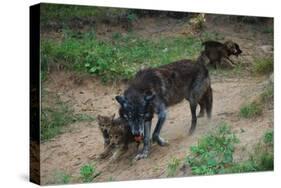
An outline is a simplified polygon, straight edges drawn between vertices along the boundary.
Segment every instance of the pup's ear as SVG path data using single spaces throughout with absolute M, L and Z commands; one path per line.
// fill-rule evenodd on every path
M 124 96 L 116 96 L 115 98 L 119 104 L 123 107 L 126 107 L 127 101 Z

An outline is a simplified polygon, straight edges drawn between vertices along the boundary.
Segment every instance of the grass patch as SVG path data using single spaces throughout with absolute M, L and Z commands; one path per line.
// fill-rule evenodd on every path
M 227 169 L 226 172 L 231 173 L 249 172 L 262 171 L 266 171 L 273 170 L 274 168 L 274 164 L 273 143 L 273 131 L 271 130 L 266 132 L 261 140 L 254 148 L 253 152 L 250 153 L 249 159 L 241 162 L 239 162 Z
M 228 125 L 223 123 L 216 131 L 205 136 L 199 140 L 197 146 L 191 146 L 190 149 L 191 153 L 185 158 L 185 163 L 191 167 L 192 174 L 197 175 L 205 175 L 216 174 L 248 172 L 262 171 L 273 170 L 274 166 L 273 161 L 274 156 L 273 153 L 273 131 L 271 130 L 266 132 L 259 143 L 254 146 L 254 150 L 249 153 L 249 157 L 247 160 L 238 162 L 233 161 L 233 155 L 235 150 L 235 146 L 239 141 L 233 132 L 232 133 Z
M 170 63 L 175 60 L 187 58 L 192 59 L 196 58 L 201 49 L 201 43 L 199 39 L 191 37 L 185 37 L 165 38 L 165 40 L 160 40 L 154 41 L 142 39 L 137 37 L 132 34 L 122 36 L 116 33 L 112 36 L 112 41 L 103 41 L 96 38 L 94 33 L 85 33 L 79 38 L 72 37 L 76 35 L 67 34 L 63 40 L 59 42 L 54 40 L 49 40 L 43 39 L 41 42 L 41 64 L 42 72 L 46 72 L 49 63 L 60 63 L 71 70 L 83 72 L 99 76 L 104 81 L 108 81 L 122 79 L 130 79 L 142 66 L 155 67 L 165 64 Z
M 273 59 L 271 58 L 258 58 L 260 59 L 255 59 L 254 61 L 253 68 L 253 72 L 259 74 L 268 74 L 272 72 L 273 72 Z
M 233 159 L 234 145 L 239 142 L 234 133 L 232 133 L 228 125 L 223 122 L 216 131 L 207 135 L 198 141 L 198 145 L 190 147 L 190 154 L 186 158 L 186 163 L 191 166 L 192 173 L 196 175 L 211 174 L 220 174 L 225 172 L 225 168 L 233 164 Z
M 261 105 L 255 102 L 251 102 L 253 103 L 247 104 L 245 105 L 240 108 L 240 114 L 239 112 L 240 117 L 246 118 L 250 118 L 258 116 L 262 114 L 262 109 Z
M 83 182 L 92 182 L 94 179 L 95 178 L 99 175 L 101 174 L 96 171 L 96 167 L 93 165 L 88 164 L 83 166 L 80 169 L 80 175 Z
M 63 127 L 75 122 L 86 121 L 91 121 L 95 120 L 95 118 L 91 116 L 84 114 L 75 114 L 73 110 L 74 109 L 71 109 L 70 105 L 61 101 L 60 101 L 58 97 L 53 97 L 54 103 L 48 106 L 42 105 L 41 120 L 41 141 L 46 141 L 50 139 L 63 132 Z M 52 97 L 48 95 L 47 95 L 47 96 Z
M 180 160 L 176 158 L 172 158 L 169 163 L 167 169 L 167 175 L 168 177 L 172 177 L 176 175 L 177 170 L 179 167 L 181 163 L 181 162 Z

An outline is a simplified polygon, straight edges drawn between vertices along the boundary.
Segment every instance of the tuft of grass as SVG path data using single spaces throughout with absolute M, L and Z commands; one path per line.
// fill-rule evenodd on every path
M 264 102 L 273 101 L 274 93 L 274 88 L 273 84 L 268 84 L 265 89 L 261 95 L 261 102 Z
M 216 131 L 205 136 L 199 140 L 197 146 L 190 146 L 190 154 L 186 158 L 186 163 L 191 166 L 192 173 L 196 175 L 211 174 L 220 174 L 225 172 L 225 168 L 233 164 L 234 145 L 239 142 L 239 141 L 234 133 L 232 133 L 229 127 L 226 123 L 222 123 Z
M 260 59 L 255 59 L 253 66 L 253 69 L 254 73 L 261 74 L 268 74 L 272 72 L 273 72 L 273 59 L 271 58 L 258 58 Z
M 241 117 L 246 118 L 250 118 L 258 116 L 262 114 L 262 109 L 261 105 L 255 102 L 251 102 L 253 103 L 247 104 L 245 105 L 240 108 L 240 113 L 239 113 Z
M 263 141 L 266 145 L 267 144 L 273 145 L 273 141 L 274 139 L 273 135 L 274 137 L 273 132 L 271 129 L 270 131 L 268 131 L 264 134 Z
M 180 160 L 176 158 L 172 158 L 168 164 L 167 171 L 167 175 L 168 177 L 172 177 L 176 175 L 177 170 L 181 163 L 181 162 Z
M 97 173 L 96 170 L 95 166 L 91 165 L 92 164 L 88 164 L 83 166 L 80 168 L 80 174 L 83 182 L 91 182 L 101 173 Z

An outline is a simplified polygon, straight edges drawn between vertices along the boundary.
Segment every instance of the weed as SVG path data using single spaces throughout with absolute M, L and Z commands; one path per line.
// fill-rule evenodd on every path
M 224 173 L 225 168 L 233 163 L 233 159 L 234 145 L 239 142 L 234 133 L 231 132 L 229 126 L 222 122 L 218 129 L 214 132 L 206 136 L 199 140 L 197 145 L 190 147 L 191 154 L 186 157 L 186 163 L 191 166 L 192 173 L 197 175 L 208 174 L 217 174 Z
M 167 176 L 170 177 L 175 176 L 176 174 L 176 172 L 178 168 L 179 167 L 181 162 L 180 161 L 180 160 L 176 158 L 172 158 L 169 163 L 167 169 Z
M 264 135 L 264 136 L 263 140 L 265 144 L 269 144 L 273 145 L 273 131 L 271 130 L 269 131 L 267 131 Z
M 89 164 L 82 166 L 80 169 L 80 174 L 83 181 L 84 182 L 92 182 L 94 178 L 95 178 L 101 173 L 97 173 L 96 170 L 95 166 Z
M 253 69 L 254 73 L 261 74 L 268 74 L 272 72 L 273 72 L 273 59 L 271 58 L 258 58 L 260 59 L 256 59 L 254 60 Z
M 258 116 L 262 114 L 262 109 L 261 105 L 256 102 L 251 102 L 253 103 L 247 104 L 245 105 L 240 108 L 240 113 L 239 113 L 241 117 L 246 118 L 250 118 Z

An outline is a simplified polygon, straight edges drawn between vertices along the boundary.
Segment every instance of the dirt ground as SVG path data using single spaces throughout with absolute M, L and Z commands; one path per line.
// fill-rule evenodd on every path
M 136 153 L 134 144 L 130 145 L 130 149 L 118 162 L 110 163 L 106 160 L 100 161 L 95 161 L 95 156 L 103 151 L 103 139 L 99 131 L 98 126 L 96 121 L 88 123 L 75 123 L 69 126 L 64 133 L 48 141 L 41 144 L 41 179 L 43 184 L 56 183 L 54 177 L 57 172 L 65 172 L 72 176 L 71 182 L 82 182 L 78 179 L 81 166 L 94 162 L 100 174 L 94 181 L 104 181 L 115 180 L 113 181 L 159 178 L 163 178 L 167 176 L 166 171 L 168 163 L 173 157 L 183 159 L 189 152 L 189 147 L 197 143 L 197 140 L 215 128 L 221 122 L 227 122 L 238 137 L 240 141 L 235 152 L 235 160 L 239 161 L 246 158 L 253 145 L 257 143 L 266 130 L 273 127 L 273 109 L 266 109 L 262 116 L 252 119 L 244 119 L 239 117 L 239 110 L 242 104 L 251 100 L 261 93 L 264 87 L 265 76 L 254 77 L 244 76 L 211 76 L 214 100 L 212 120 L 210 120 L 205 117 L 198 119 L 197 129 L 192 136 L 188 136 L 188 130 L 190 127 L 191 117 L 188 102 L 184 101 L 168 109 L 168 115 L 167 120 L 162 130 L 161 135 L 169 141 L 169 145 L 165 147 L 161 147 L 157 145 L 152 145 L 149 157 L 145 159 L 134 162 L 132 160 Z M 83 113 L 95 116 L 99 114 L 104 115 L 110 115 L 117 114 L 119 106 L 114 97 L 122 92 L 126 86 L 125 84 L 115 83 L 108 85 L 101 84 L 97 79 L 89 76 L 77 77 L 70 72 L 52 72 L 48 79 L 44 84 L 44 88 L 48 91 L 57 93 L 62 101 L 71 103 L 76 113 Z M 238 42 L 244 54 L 239 60 L 244 63 L 250 63 L 255 56 L 261 56 L 270 55 L 270 52 L 263 50 L 262 46 L 268 45 L 272 45 L 273 41 L 264 34 L 257 32 L 250 32 L 247 27 L 233 26 L 223 26 L 218 23 L 219 27 L 214 23 L 212 26 L 208 24 L 207 29 L 221 33 L 228 38 Z M 170 35 L 169 27 L 174 28 L 173 32 L 179 34 L 184 30 L 185 25 L 175 27 L 176 23 L 171 21 L 171 24 L 166 24 L 164 29 L 160 30 L 158 25 L 159 34 Z M 154 32 L 153 27 L 139 29 L 140 35 L 149 35 Z M 191 176 L 189 169 L 185 171 L 179 171 L 177 176 Z M 155 125 L 156 118 L 154 118 L 152 130 Z M 148 27 L 152 20 L 148 20 Z

